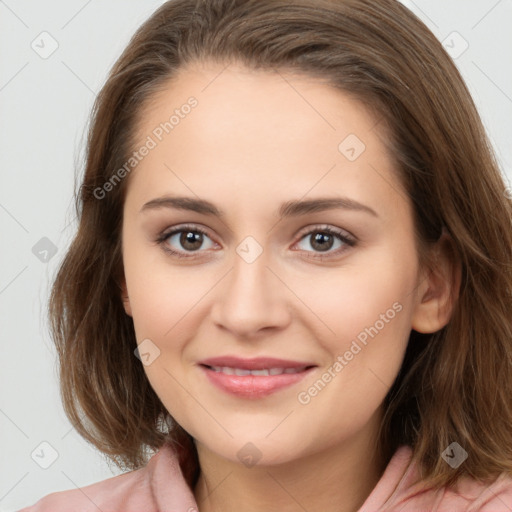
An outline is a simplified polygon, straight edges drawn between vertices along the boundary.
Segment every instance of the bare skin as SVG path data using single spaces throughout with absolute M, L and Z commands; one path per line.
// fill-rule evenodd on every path
M 201 512 L 297 511 L 350 512 L 357 511 L 376 485 L 388 461 L 377 456 L 377 433 L 383 415 L 382 403 L 401 366 L 411 329 L 432 333 L 447 324 L 450 313 L 449 264 L 442 253 L 437 273 L 421 269 L 415 244 L 412 206 L 385 146 L 377 119 L 358 101 L 314 79 L 212 64 L 187 68 L 145 108 L 139 127 L 140 144 L 192 95 L 199 102 L 139 163 L 130 176 L 123 217 L 124 306 L 133 319 L 138 343 L 148 338 L 161 352 L 144 371 L 169 413 L 195 438 L 202 472 L 193 492 Z M 256 400 L 232 395 L 212 385 L 199 363 L 202 359 L 227 355 L 247 358 L 265 356 L 311 362 L 316 367 L 299 382 Z M 168 195 L 208 200 L 225 213 L 223 217 L 170 207 L 142 208 L 149 201 Z M 322 198 L 345 198 L 344 207 L 319 210 L 302 215 L 279 217 L 278 208 L 286 201 Z M 158 236 L 186 223 L 183 231 L 157 243 Z M 248 466 L 239 450 L 249 450 L 258 463 Z M 196 233 L 196 246 L 187 242 L 189 232 Z M 319 378 L 326 386 L 311 392 Z M 365 328 L 375 328 L 363 344 Z M 182 258 L 164 251 L 164 246 L 180 253 Z M 244 252 L 258 256 L 249 263 Z M 327 226 L 342 235 L 324 233 Z M 334 363 L 343 357 L 342 369 Z

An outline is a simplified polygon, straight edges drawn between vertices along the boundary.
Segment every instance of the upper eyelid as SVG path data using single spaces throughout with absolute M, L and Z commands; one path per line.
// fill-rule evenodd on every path
M 203 227 L 199 225 L 186 224 L 182 225 L 175 226 L 165 229 L 161 233 L 161 237 L 168 237 L 177 233 L 185 231 L 195 231 L 200 232 L 207 235 L 212 241 L 214 237 L 211 237 L 208 229 Z
M 312 226 L 301 229 L 296 236 L 300 236 L 310 234 L 315 231 L 321 232 L 325 230 L 326 231 L 330 231 L 334 232 L 339 235 L 347 234 L 346 238 L 350 238 L 356 240 L 356 237 L 346 229 L 332 226 L 327 224 L 317 224 Z

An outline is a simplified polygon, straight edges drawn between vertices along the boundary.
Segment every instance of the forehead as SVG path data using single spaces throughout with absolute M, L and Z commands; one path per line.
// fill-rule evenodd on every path
M 373 131 L 380 122 L 369 106 L 348 93 L 335 89 L 324 80 L 303 74 L 274 70 L 253 70 L 238 64 L 223 65 L 210 62 L 189 64 L 162 86 L 159 92 L 150 97 L 139 114 L 139 139 L 143 137 L 171 118 L 174 112 L 179 115 L 192 96 L 197 102 L 197 108 L 192 109 L 192 118 L 200 118 L 200 123 L 194 123 L 194 135 L 203 142 L 212 141 L 216 143 L 214 136 L 236 125 L 247 129 L 245 141 L 252 135 L 267 133 L 277 135 L 278 130 L 283 134 L 288 134 L 288 138 L 304 136 L 311 140 L 321 137 L 327 143 L 340 137 L 348 130 L 362 139 L 368 131 Z M 186 132 L 186 123 L 179 122 L 181 130 L 173 130 L 173 136 L 179 136 L 179 132 Z M 374 135 L 383 136 L 382 124 Z M 258 144 L 265 141 L 259 136 Z M 272 138 L 276 143 L 283 141 Z
M 270 191 L 285 191 L 290 195 L 300 197 L 314 188 L 324 193 L 336 189 L 356 196 L 371 196 L 372 182 L 382 189 L 383 181 L 396 190 L 401 187 L 393 168 L 393 160 L 384 143 L 385 134 L 377 117 L 367 105 L 351 96 L 336 89 L 318 79 L 304 75 L 265 70 L 251 70 L 239 65 L 206 63 L 185 67 L 143 106 L 139 116 L 137 148 L 150 139 L 153 146 L 130 176 L 130 189 L 134 188 L 140 198 L 175 187 L 204 197 L 216 193 L 259 194 L 266 198 Z

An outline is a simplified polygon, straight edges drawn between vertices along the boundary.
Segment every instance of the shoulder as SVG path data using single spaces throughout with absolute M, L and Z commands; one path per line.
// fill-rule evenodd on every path
M 408 460 L 402 477 L 387 503 L 389 512 L 416 512 L 420 510 L 432 512 L 512 512 L 512 475 L 502 474 L 493 480 L 485 482 L 466 477 L 459 480 L 453 487 L 436 490 L 425 487 L 418 479 L 418 468 L 410 461 L 411 449 L 402 451 L 403 459 L 402 468 Z
M 477 481 L 467 478 L 461 480 L 454 489 L 447 490 L 444 494 L 444 501 L 446 504 L 442 510 L 453 510 L 449 504 L 461 504 L 467 508 L 460 508 L 469 512 L 510 512 L 512 509 L 512 475 L 508 475 L 503 473 L 492 482 L 488 483 Z
M 178 499 L 184 492 L 186 484 L 184 480 L 175 455 L 168 446 L 165 446 L 152 456 L 147 465 L 139 469 L 110 478 L 84 487 L 52 493 L 45 496 L 31 506 L 23 508 L 17 512 L 94 512 L 135 511 L 156 512 L 162 509 L 163 503 L 168 503 L 168 493 L 174 494 L 174 499 Z
M 126 473 L 82 487 L 52 493 L 45 496 L 31 506 L 24 508 L 18 512 L 44 512 L 77 511 L 90 512 L 120 510 L 122 505 L 133 500 L 135 496 L 139 496 L 139 502 L 144 494 L 147 502 L 148 470 L 147 466 L 140 469 Z

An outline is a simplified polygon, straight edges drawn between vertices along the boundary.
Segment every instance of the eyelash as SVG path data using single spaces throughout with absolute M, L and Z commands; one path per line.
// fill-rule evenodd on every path
M 192 251 L 190 256 L 178 251 L 171 249 L 166 243 L 169 238 L 177 233 L 188 232 L 199 233 L 208 237 L 211 238 L 205 230 L 193 225 L 182 225 L 168 231 L 166 230 L 160 233 L 155 241 L 157 244 L 161 245 L 163 250 L 168 253 L 179 258 L 194 258 L 195 254 L 203 251 Z M 300 237 L 299 242 L 308 236 L 317 233 L 328 234 L 337 238 L 348 247 L 354 247 L 357 243 L 356 239 L 345 235 L 344 232 L 325 226 L 323 227 L 315 227 L 304 233 Z M 344 248 L 341 248 L 333 252 L 323 253 L 318 253 L 312 256 L 308 254 L 307 258 L 318 259 L 324 259 L 341 253 L 348 249 Z

